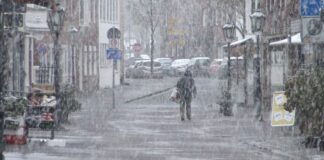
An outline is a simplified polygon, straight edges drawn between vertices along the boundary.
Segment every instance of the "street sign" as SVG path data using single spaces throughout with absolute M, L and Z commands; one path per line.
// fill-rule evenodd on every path
M 110 39 L 120 39 L 121 38 L 121 34 L 120 30 L 114 27 L 110 28 L 107 32 L 107 38 Z
M 301 5 L 300 3 L 301 11 L 300 9 L 301 13 L 301 16 L 304 17 L 315 17 L 320 16 L 320 11 L 322 7 L 323 9 L 324 1 L 324 0 L 301 0 Z
M 272 105 L 271 122 L 271 126 L 293 126 L 295 122 L 295 110 L 291 112 L 289 112 L 284 109 L 284 104 L 287 102 L 287 98 L 283 90 L 278 92 L 274 92 L 273 95 Z
M 119 50 L 116 48 L 110 48 L 106 51 L 107 59 L 112 59 L 116 61 L 116 60 L 120 60 L 121 58 L 121 54 L 120 50 Z
M 319 17 L 306 17 L 302 19 L 303 31 L 302 30 L 303 36 L 302 34 L 303 42 L 312 43 L 323 43 L 324 41 L 324 33 L 323 29 L 324 27 Z

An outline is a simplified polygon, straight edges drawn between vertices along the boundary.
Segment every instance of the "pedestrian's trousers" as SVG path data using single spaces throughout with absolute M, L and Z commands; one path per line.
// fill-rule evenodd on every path
M 186 112 L 187 119 L 189 119 L 190 121 L 191 117 L 191 98 L 186 98 L 183 100 L 181 100 L 180 105 L 180 111 L 181 119 L 184 119 L 185 117 L 185 110 Z

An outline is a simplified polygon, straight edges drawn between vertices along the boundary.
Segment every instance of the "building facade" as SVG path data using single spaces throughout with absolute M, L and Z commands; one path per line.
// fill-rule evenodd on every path
M 120 40 L 113 40 L 109 41 L 107 37 L 107 32 L 109 29 L 114 27 L 120 30 L 120 9 L 121 5 L 120 0 L 100 0 L 98 4 L 98 8 L 97 13 L 99 15 L 98 20 L 98 26 L 97 26 L 99 33 L 97 38 L 99 45 L 98 51 L 99 53 L 99 87 L 101 88 L 112 87 L 112 82 L 113 64 L 112 60 L 107 60 L 106 55 L 106 50 L 109 48 L 116 48 L 114 47 L 120 48 L 121 44 Z M 115 84 L 118 85 L 120 84 L 121 69 L 120 60 L 119 62 L 118 60 L 117 65 L 115 72 Z
M 65 8 L 66 16 L 64 26 L 61 32 L 59 42 L 61 49 L 61 67 L 62 85 L 73 85 L 80 91 L 92 91 L 99 88 L 99 67 L 98 18 L 97 8 L 99 4 L 97 0 L 63 0 L 60 5 Z M 53 44 L 53 40 L 47 24 L 47 15 L 48 9 L 37 5 L 27 4 L 27 8 L 24 14 L 24 37 L 23 50 L 25 59 L 24 60 L 24 69 L 25 76 L 24 83 L 26 92 L 31 91 L 32 86 L 47 85 L 52 85 L 54 82 L 54 67 Z

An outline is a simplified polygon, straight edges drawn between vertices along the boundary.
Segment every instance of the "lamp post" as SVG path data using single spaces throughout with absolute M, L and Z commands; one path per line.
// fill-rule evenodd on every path
M 262 97 L 261 82 L 260 67 L 261 69 L 260 62 L 260 36 L 262 33 L 265 20 L 266 17 L 265 16 L 261 11 L 257 11 L 250 15 L 252 26 L 252 32 L 256 34 L 257 36 L 257 41 L 256 54 L 254 66 L 255 70 L 254 81 L 254 106 L 256 110 L 256 118 L 261 121 L 262 121 L 262 112 L 261 114 L 262 106 Z
M 54 86 L 57 99 L 60 99 L 60 90 L 61 76 L 60 61 L 61 57 L 60 52 L 60 46 L 58 42 L 60 34 L 61 29 L 62 30 L 64 23 L 65 17 L 65 13 L 64 8 L 60 7 L 58 2 L 55 8 L 54 9 L 49 11 L 47 17 L 47 21 L 54 43 L 54 50 L 53 48 L 54 54 Z M 57 109 L 56 107 L 57 118 L 55 126 L 60 124 L 60 117 L 61 113 L 60 108 L 61 110 L 61 104 L 58 104 Z M 51 134 L 51 139 L 54 139 L 54 128 L 56 127 L 52 127 Z
M 230 23 L 223 25 L 223 31 L 225 39 L 226 37 L 227 43 L 227 50 L 228 54 L 227 55 L 228 59 L 227 64 L 227 89 L 225 93 L 224 93 L 226 100 L 227 101 L 223 104 L 222 105 L 222 109 L 221 111 L 223 112 L 224 116 L 230 116 L 232 115 L 231 102 L 231 87 L 232 83 L 231 76 L 231 69 L 230 71 L 231 64 L 230 59 L 231 55 L 230 44 L 232 39 L 233 41 L 235 34 L 235 25 L 233 24 L 228 24 Z
M 75 86 L 75 55 L 74 48 L 75 36 L 77 32 L 78 34 L 78 29 L 74 27 L 70 27 L 72 28 L 69 30 L 70 35 L 71 33 L 72 40 L 72 44 L 71 48 L 72 52 L 71 58 L 72 62 L 71 66 L 72 64 L 72 70 L 71 68 L 72 72 L 71 70 L 72 74 L 72 84 L 74 88 Z

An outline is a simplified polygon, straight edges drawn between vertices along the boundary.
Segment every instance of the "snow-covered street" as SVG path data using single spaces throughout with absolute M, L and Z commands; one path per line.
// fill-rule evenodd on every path
M 230 159 L 251 160 L 269 159 L 274 160 L 303 160 L 308 158 L 313 159 L 317 152 L 313 150 L 306 150 L 299 145 L 298 138 L 290 135 L 284 136 L 279 128 L 271 128 L 269 121 L 257 122 L 253 120 L 253 109 L 240 107 L 234 108 L 234 117 L 225 117 L 218 112 L 219 107 L 213 103 L 217 97 L 217 91 L 213 90 L 209 90 L 210 86 L 216 86 L 222 82 L 214 79 L 197 79 L 198 93 L 198 97 L 194 100 L 192 120 L 182 122 L 180 118 L 178 105 L 168 100 L 169 92 L 163 93 L 128 104 L 122 104 L 121 101 L 116 109 L 109 108 L 109 99 L 102 99 L 100 103 L 92 96 L 88 96 L 89 99 L 84 99 L 84 107 L 81 111 L 72 115 L 70 125 L 65 126 L 67 130 L 58 132 L 55 139 L 43 141 L 33 139 L 26 146 L 8 146 L 5 153 L 6 159 L 12 160 L 25 159 L 35 160 L 52 159 L 69 160 L 73 159 L 78 160 L 130 159 L 147 160 L 155 159 L 160 160 L 191 160 L 195 159 L 203 160 L 207 159 L 214 160 Z M 156 80 L 146 80 L 146 88 L 151 88 L 151 91 L 155 91 L 162 87 L 169 87 L 175 79 L 168 79 L 169 83 L 166 82 L 158 84 L 154 82 Z M 129 93 L 140 88 L 142 81 L 132 81 L 128 89 Z M 107 89 L 100 93 L 104 95 L 110 95 Z M 132 94 L 124 95 L 130 98 L 134 98 Z M 107 106 L 102 105 L 104 100 L 107 100 Z

